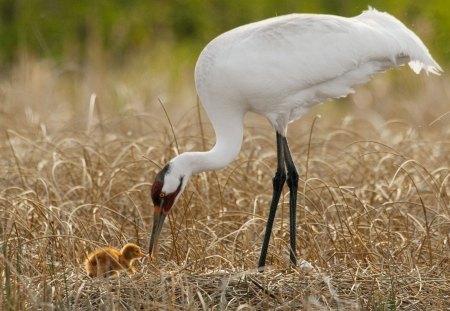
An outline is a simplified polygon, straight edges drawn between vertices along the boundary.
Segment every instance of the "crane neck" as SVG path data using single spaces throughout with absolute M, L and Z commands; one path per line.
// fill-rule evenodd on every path
M 171 167 L 172 167 L 188 176 L 202 172 L 221 169 L 233 161 L 237 156 L 240 150 L 243 138 L 243 114 L 224 115 L 216 113 L 212 114 L 208 114 L 214 128 L 216 135 L 216 143 L 211 150 L 203 152 L 186 152 L 173 159 L 170 163 Z

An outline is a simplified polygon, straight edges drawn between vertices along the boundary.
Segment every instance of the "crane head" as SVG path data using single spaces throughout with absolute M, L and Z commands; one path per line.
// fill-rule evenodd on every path
M 178 175 L 172 170 L 170 163 L 169 163 L 156 175 L 155 180 L 151 188 L 151 196 L 154 206 L 154 215 L 152 232 L 150 237 L 149 252 L 150 256 L 157 252 L 158 241 L 165 219 L 173 205 L 183 190 L 188 179 Z

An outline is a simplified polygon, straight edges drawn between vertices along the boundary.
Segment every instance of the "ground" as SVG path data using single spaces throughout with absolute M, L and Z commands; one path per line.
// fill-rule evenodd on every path
M 2 81 L 0 186 L 1 240 L 1 304 L 9 309 L 120 310 L 150 309 L 191 310 L 223 309 L 232 310 L 295 309 L 322 310 L 450 310 L 449 260 L 450 204 L 450 123 L 446 79 L 411 76 L 400 86 L 395 78 L 386 77 L 360 89 L 348 102 L 333 102 L 318 108 L 290 127 L 288 137 L 300 174 L 297 227 L 299 267 L 289 266 L 288 191 L 285 187 L 275 223 L 265 273 L 255 271 L 263 236 L 272 187 L 271 180 L 275 166 L 275 134 L 266 121 L 251 114 L 247 119 L 243 147 L 237 159 L 226 169 L 193 176 L 182 197 L 176 204 L 163 229 L 158 258 L 147 258 L 136 264 L 138 273 L 104 281 L 87 277 L 82 264 L 88 252 L 105 245 L 119 247 L 130 241 L 147 249 L 153 211 L 149 193 L 152 180 L 160 168 L 177 153 L 188 150 L 206 150 L 214 144 L 214 135 L 206 117 L 194 100 L 186 100 L 181 110 L 168 102 L 168 119 L 157 98 L 144 105 L 129 103 L 117 108 L 117 102 L 125 101 L 118 92 L 113 105 L 109 97 L 89 95 L 81 108 L 72 106 L 70 94 L 79 92 L 80 83 L 57 87 L 56 93 L 41 91 L 45 81 L 56 79 L 53 72 L 40 69 L 19 79 Z M 398 95 L 394 90 L 406 88 L 414 95 Z

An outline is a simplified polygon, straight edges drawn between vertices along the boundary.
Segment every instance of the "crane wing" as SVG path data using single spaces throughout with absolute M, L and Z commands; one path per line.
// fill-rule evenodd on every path
M 247 109 L 265 115 L 278 130 L 285 129 L 288 122 L 293 121 L 307 111 L 310 106 L 331 98 L 344 97 L 353 91 L 352 86 L 368 81 L 374 74 L 390 68 L 408 63 L 413 70 L 418 73 L 423 69 L 428 72 L 437 73 L 441 70 L 419 38 L 399 21 L 389 14 L 370 9 L 358 16 L 351 18 L 328 15 L 304 14 L 293 14 L 273 18 L 236 28 L 218 37 L 209 44 L 202 53 L 197 64 L 196 73 L 197 89 L 201 97 L 204 92 L 214 93 L 216 97 L 227 97 L 232 101 L 247 105 Z

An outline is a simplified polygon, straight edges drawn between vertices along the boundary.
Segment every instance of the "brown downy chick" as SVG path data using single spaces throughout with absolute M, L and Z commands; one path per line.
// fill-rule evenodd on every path
M 110 247 L 99 249 L 89 254 L 85 262 L 85 269 L 90 277 L 101 277 L 116 276 L 120 271 L 125 270 L 133 272 L 132 264 L 134 260 L 145 256 L 145 254 L 141 252 L 140 247 L 132 243 L 128 243 L 120 250 Z

